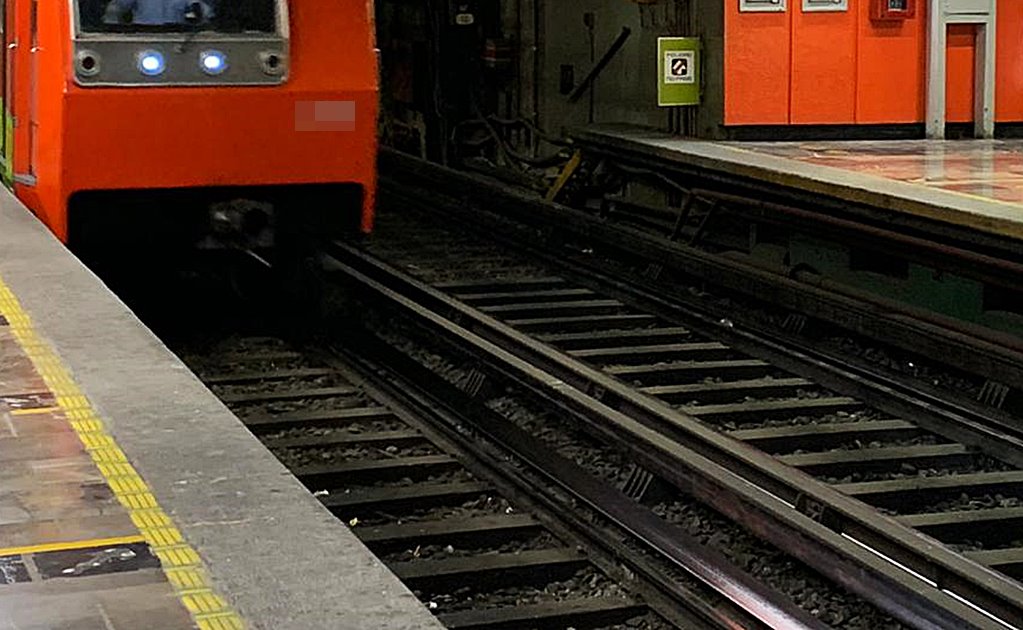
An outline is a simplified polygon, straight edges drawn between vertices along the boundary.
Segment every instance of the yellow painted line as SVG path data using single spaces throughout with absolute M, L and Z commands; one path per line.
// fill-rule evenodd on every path
M 141 543 L 146 541 L 145 536 L 138 534 L 134 535 L 110 538 L 102 538 L 64 542 L 47 543 L 17 547 L 0 548 L 0 557 L 63 551 L 68 551 L 84 549 L 107 547 Z
M 37 415 L 58 412 L 62 409 L 59 407 L 43 407 L 41 408 L 13 409 L 8 412 L 13 416 L 18 416 Z
M 160 561 L 164 572 L 182 605 L 188 610 L 200 630 L 242 630 L 245 626 L 243 620 L 214 589 L 199 554 L 186 541 L 171 519 L 161 507 L 149 487 L 129 461 L 69 372 L 47 343 L 39 337 L 29 317 L 15 296 L 0 278 L 0 316 L 4 317 L 17 342 L 57 401 L 55 409 L 62 412 L 109 486 L 140 532 L 137 540 L 146 542 Z

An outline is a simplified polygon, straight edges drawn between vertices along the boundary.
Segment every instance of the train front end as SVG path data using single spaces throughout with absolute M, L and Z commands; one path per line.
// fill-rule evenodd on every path
M 54 99 L 39 109 L 32 180 L 17 184 L 30 204 L 72 249 L 177 246 L 268 248 L 288 234 L 331 236 L 371 229 L 375 185 L 377 77 L 371 2 L 288 0 L 70 0 L 70 39 L 62 85 L 46 87 L 47 78 L 38 77 L 39 100 Z

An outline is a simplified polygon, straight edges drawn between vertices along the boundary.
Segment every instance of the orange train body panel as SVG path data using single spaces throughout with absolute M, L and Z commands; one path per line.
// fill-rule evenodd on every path
M 927 1 L 918 0 L 914 17 L 900 20 L 880 21 L 871 20 L 871 0 L 849 0 L 848 12 L 803 12 L 801 0 L 789 0 L 786 13 L 740 13 L 738 0 L 725 0 L 725 125 L 832 124 L 892 124 L 923 123 L 926 94 Z M 997 122 L 1023 122 L 1023 3 L 1000 2 L 997 7 L 996 118 Z M 974 27 L 955 25 L 949 28 L 947 52 L 947 118 L 950 123 L 972 121 Z
M 68 239 L 68 204 L 74 194 L 85 191 L 103 191 L 318 184 L 352 184 L 361 187 L 361 208 L 355 208 L 362 231 L 371 230 L 376 176 L 377 65 L 371 3 L 318 0 L 292 0 L 289 10 L 288 78 L 280 85 L 84 86 L 76 82 L 74 42 L 67 36 L 75 29 L 68 0 L 38 2 L 38 47 L 31 53 L 25 45 L 31 23 L 30 0 L 6 0 L 14 3 L 13 25 L 20 40 L 13 59 L 13 112 L 19 121 L 14 130 L 13 167 L 15 192 L 63 241 Z M 303 119 L 315 114 L 317 102 L 354 104 L 354 118 L 346 124 L 318 123 Z

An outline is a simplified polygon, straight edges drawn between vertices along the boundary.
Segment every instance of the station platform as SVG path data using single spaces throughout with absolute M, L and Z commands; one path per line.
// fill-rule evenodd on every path
M 1013 241 L 1023 239 L 1023 140 L 982 140 L 936 141 L 927 140 L 776 142 L 715 142 L 684 139 L 661 132 L 627 126 L 595 126 L 573 135 L 582 145 L 613 154 L 666 161 L 705 172 L 716 173 L 893 212 L 913 218 Z
M 336 629 L 413 629 L 442 627 L 428 610 L 252 436 L 236 418 L 88 271 L 5 189 L 0 189 L 0 630 L 147 630 L 267 628 Z

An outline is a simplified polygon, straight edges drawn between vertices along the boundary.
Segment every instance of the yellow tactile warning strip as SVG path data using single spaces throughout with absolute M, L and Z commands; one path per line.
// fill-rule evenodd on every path
M 200 630 L 240 630 L 246 626 L 243 621 L 214 590 L 199 555 L 185 540 L 170 518 L 159 505 L 150 488 L 137 472 L 113 438 L 106 430 L 104 424 L 55 353 L 37 334 L 30 319 L 13 293 L 0 278 L 0 318 L 4 319 L 19 345 L 45 383 L 60 409 L 118 500 L 128 512 L 139 533 L 137 541 L 145 541 L 160 561 L 164 572 L 185 608 L 190 612 Z M 94 546 L 97 540 L 72 542 L 61 545 L 48 544 L 46 550 L 82 548 L 78 545 Z

